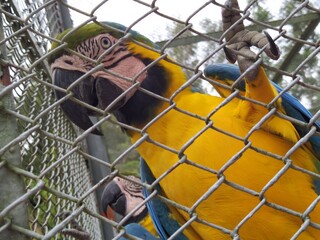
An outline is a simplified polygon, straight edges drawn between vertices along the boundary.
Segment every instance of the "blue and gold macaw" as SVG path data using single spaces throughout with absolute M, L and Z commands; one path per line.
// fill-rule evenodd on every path
M 108 183 L 103 192 L 101 200 L 103 213 L 109 218 L 110 208 L 123 217 L 127 215 L 143 202 L 145 198 L 149 196 L 149 191 L 141 185 L 136 183 L 143 182 L 151 184 L 156 180 L 150 171 L 150 170 L 142 158 L 141 161 L 141 175 L 142 179 L 132 176 L 128 176 L 129 180 L 120 177 L 116 177 L 109 183 Z M 176 220 L 171 217 L 171 213 L 168 207 L 164 202 L 157 198 L 153 198 L 135 212 L 132 215 L 124 224 L 127 233 L 138 237 L 142 236 L 138 233 L 145 234 L 148 239 L 154 238 L 155 239 L 166 239 L 181 227 Z M 181 232 L 175 239 L 180 240 L 185 240 L 187 239 Z M 158 185 L 157 190 L 160 194 L 161 190 Z M 143 227 L 145 231 L 141 231 Z
M 142 189 L 142 186 L 134 182 L 140 182 L 140 179 L 134 176 L 128 176 L 129 180 L 118 177 L 116 177 L 110 182 L 107 185 L 104 189 L 101 199 L 102 209 L 105 215 L 109 218 L 109 210 L 110 208 L 123 217 L 127 215 L 132 211 L 140 204 L 144 201 L 144 197 Z M 142 227 L 149 233 L 148 238 L 151 238 L 152 235 L 154 239 L 157 239 L 157 232 L 154 226 L 146 205 L 142 205 L 141 208 L 134 212 L 130 218 L 124 224 L 125 228 L 129 234 L 135 235 L 133 231 L 138 227 L 139 231 L 137 232 L 141 232 L 140 226 Z
M 125 128 L 133 143 L 137 143 L 137 150 L 145 161 L 155 179 L 160 179 L 161 194 L 179 205 L 168 205 L 173 218 L 184 228 L 183 233 L 188 239 L 229 239 L 237 236 L 242 239 L 289 239 L 296 235 L 301 239 L 318 239 L 320 235 L 319 227 L 320 222 L 319 189 L 319 159 L 310 139 L 306 144 L 300 144 L 299 130 L 289 121 L 275 114 L 265 117 L 270 111 L 267 105 L 278 96 L 278 91 L 268 79 L 261 64 L 252 57 L 250 46 L 265 47 L 266 54 L 275 59 L 279 56 L 278 49 L 268 36 L 245 30 L 240 18 L 237 1 L 231 0 L 223 10 L 224 29 L 228 32 L 225 37 L 229 45 L 224 49 L 228 59 L 239 64 L 240 71 L 244 74 L 245 84 L 244 96 L 255 101 L 238 98 L 218 97 L 193 91 L 191 86 L 186 84 L 186 77 L 181 68 L 169 59 L 162 57 L 157 48 L 151 41 L 134 31 L 125 31 L 126 28 L 114 23 L 91 23 L 72 31 L 68 30 L 56 38 L 67 44 L 68 49 L 58 48 L 58 44 L 54 44 L 50 60 L 55 85 L 62 89 L 56 89 L 57 98 L 62 99 L 68 93 L 85 104 L 65 98 L 61 106 L 68 117 L 81 128 L 87 129 L 93 126 L 88 116 L 96 113 L 93 107 L 100 109 L 100 114 L 105 110 L 113 113 L 119 121 L 130 127 Z M 292 115 L 285 104 L 292 108 L 296 104 L 288 103 L 283 96 L 274 102 L 273 107 L 280 113 Z M 235 22 L 239 23 L 235 28 L 229 29 Z

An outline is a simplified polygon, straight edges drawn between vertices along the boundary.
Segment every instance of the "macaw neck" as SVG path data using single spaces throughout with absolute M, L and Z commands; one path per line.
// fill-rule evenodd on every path
M 143 206 L 142 210 L 138 215 L 134 215 L 129 218 L 125 223 L 125 225 L 127 225 L 131 223 L 136 223 L 141 221 L 145 218 L 146 218 L 148 214 L 148 210 L 146 206 Z
M 140 90 L 138 90 L 127 102 L 123 107 L 118 110 L 115 114 L 119 121 L 123 122 L 132 126 L 141 128 L 157 115 L 161 111 L 168 106 L 168 102 Z M 160 62 L 148 69 L 147 76 L 140 85 L 140 87 L 156 95 L 169 99 L 174 93 L 178 89 L 185 83 L 186 77 L 181 68 L 174 64 L 164 60 L 161 60 Z M 145 58 L 143 61 L 147 67 L 153 60 Z M 191 87 L 187 87 L 184 91 L 191 91 Z

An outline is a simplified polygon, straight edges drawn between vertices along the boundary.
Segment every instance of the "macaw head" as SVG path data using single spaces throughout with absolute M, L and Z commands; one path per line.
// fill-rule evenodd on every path
M 126 27 L 116 23 L 108 22 L 101 23 L 91 23 L 75 29 L 68 29 L 56 37 L 62 44 L 56 42 L 52 44 L 51 54 L 49 60 L 53 74 L 54 84 L 60 88 L 55 89 L 55 93 L 58 99 L 67 98 L 62 100 L 61 106 L 63 110 L 73 123 L 86 130 L 93 125 L 88 115 L 97 115 L 91 106 L 95 107 L 104 111 L 116 112 L 132 98 L 140 87 L 157 94 L 162 95 L 166 86 L 166 82 L 156 83 L 166 78 L 167 73 L 163 69 L 163 62 L 171 64 L 164 60 L 155 61 L 161 55 L 155 50 L 159 47 L 148 39 L 135 31 L 131 30 L 126 33 Z M 141 98 L 134 101 L 148 101 L 148 99 L 139 97 Z M 130 114 L 127 114 L 126 119 L 130 123 Z M 135 112 L 135 115 L 145 114 Z M 96 129 L 92 133 L 99 133 Z M 149 112 L 145 108 L 143 112 Z M 78 99 L 83 103 L 80 105 Z M 177 66 L 170 68 L 172 69 L 177 68 Z M 153 99 L 151 102 L 157 101 Z
M 141 182 L 141 180 L 134 176 L 128 176 L 132 181 L 118 177 L 116 177 L 109 183 L 107 185 L 104 190 L 101 198 L 101 202 L 103 214 L 110 218 L 110 209 L 117 213 L 123 217 L 127 215 L 140 204 L 144 201 L 144 198 L 141 185 L 134 183 L 137 182 Z M 147 215 L 148 211 L 145 205 L 142 205 L 138 210 L 134 212 L 125 224 L 126 225 L 133 222 L 139 222 Z

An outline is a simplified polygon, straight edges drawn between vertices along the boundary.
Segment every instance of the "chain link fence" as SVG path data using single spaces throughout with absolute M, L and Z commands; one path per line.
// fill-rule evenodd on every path
M 61 4 L 55 1 L 1 1 L 2 37 L 1 42 L 2 50 L 2 81 L 1 100 L 2 106 L 1 117 L 5 122 L 1 128 L 1 136 L 3 140 L 1 146 L 1 189 L 16 193 L 10 196 L 1 193 L 1 239 L 22 239 L 21 235 L 17 235 L 11 226 L 24 220 L 22 230 L 20 224 L 16 227 L 27 236 L 37 239 L 65 239 L 65 235 L 60 232 L 70 221 L 65 221 L 71 213 L 82 228 L 91 234 L 92 239 L 102 239 L 99 220 L 83 212 L 84 208 L 97 213 L 97 203 L 94 191 L 90 191 L 92 180 L 87 161 L 83 155 L 79 154 L 79 150 L 86 148 L 83 143 L 75 144 L 77 134 L 74 128 L 64 116 L 55 102 L 55 97 L 52 90 L 50 68 L 45 59 L 45 55 L 51 44 L 50 38 L 65 29 L 65 24 L 70 25 L 71 19 L 66 23 L 61 14 L 67 17 L 61 8 Z M 15 157 L 10 156 L 12 152 L 12 148 L 19 151 Z M 16 175 L 20 178 L 8 178 L 8 175 Z M 21 211 L 14 211 L 17 207 L 25 209 Z M 6 160 L 13 158 L 13 162 Z M 22 178 L 24 182 L 22 189 Z M 15 185 L 19 183 L 19 188 Z
M 48 51 L 55 36 L 72 25 L 68 9 L 78 10 L 63 1 L 28 0 L 1 0 L 1 43 L 0 136 L 0 239 L 111 239 L 113 235 L 111 228 L 121 229 L 122 222 L 119 224 L 100 215 L 99 202 L 101 188 L 119 174 L 118 165 L 135 146 L 127 148 L 110 164 L 106 155 L 93 148 L 101 143 L 100 150 L 104 146 L 100 138 L 96 138 L 81 132 L 71 124 L 62 112 L 54 95 L 50 67 L 47 61 Z M 315 29 L 319 32 L 320 10 L 307 1 L 301 1 L 300 5 L 293 9 L 286 19 L 264 22 L 249 18 L 251 29 L 260 30 L 267 28 L 273 30 L 278 34 L 273 38 L 293 43 L 293 48 L 277 67 L 266 64 L 266 67 L 275 78 L 285 77 L 288 83 L 294 82 L 290 87 L 298 86 L 320 97 L 320 83 L 311 84 L 299 80 L 299 71 L 306 71 L 309 77 L 316 73 L 311 69 L 307 69 L 308 63 L 314 59 L 319 60 L 320 43 L 318 39 L 311 39 L 310 35 Z M 168 20 L 185 26 L 181 31 L 167 41 L 158 42 L 164 52 L 170 47 L 182 46 L 205 41 L 212 41 L 218 49 L 222 32 L 200 33 L 187 22 L 202 9 L 208 6 L 220 9 L 222 4 L 211 0 L 194 11 L 186 21 L 164 14 L 156 6 L 159 0 L 149 4 L 145 1 L 133 1 L 148 8 L 149 12 L 136 22 L 142 21 L 152 13 Z M 194 67 L 180 63 L 186 70 L 201 78 L 199 70 L 213 57 L 218 54 L 218 50 L 211 49 Z M 292 36 L 283 27 L 300 21 L 309 26 L 301 37 Z M 292 54 L 307 46 L 310 53 L 307 59 L 301 59 L 294 69 L 289 69 Z M 182 228 L 194 221 L 202 222 L 208 227 L 213 227 L 233 236 L 231 231 L 193 217 Z M 310 225 L 320 230 L 319 224 L 305 221 L 295 238 Z M 108 115 L 101 120 L 108 121 L 117 126 L 121 124 Z M 320 134 L 313 127 L 307 135 L 305 141 L 314 134 Z M 313 121 L 320 117 L 319 108 L 315 108 Z M 191 32 L 193 36 L 181 37 L 182 32 Z M 102 1 L 96 8 L 108 5 L 108 1 Z M 89 20 L 94 20 L 96 16 L 86 13 Z M 318 197 L 310 207 L 314 208 L 319 201 Z M 246 192 L 241 186 L 232 186 Z M 248 9 L 259 2 L 253 1 Z M 319 174 L 312 173 L 316 178 L 320 178 Z M 99 168 L 106 170 L 97 174 Z M 139 144 L 148 138 L 141 138 Z M 242 228 L 240 222 L 236 229 Z M 173 166 L 168 173 L 177 167 Z M 281 177 L 275 176 L 274 181 Z M 77 234 L 72 231 L 78 229 Z M 180 208 L 186 209 L 185 205 Z

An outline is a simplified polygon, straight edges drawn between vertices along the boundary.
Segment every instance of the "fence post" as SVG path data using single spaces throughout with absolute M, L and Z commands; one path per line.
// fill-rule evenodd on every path
M 9 164 L 21 168 L 22 163 L 21 161 L 20 148 L 19 144 L 9 146 L 8 143 L 9 143 L 18 136 L 18 132 L 17 123 L 15 117 L 8 113 L 5 109 L 13 110 L 14 102 L 12 95 L 9 93 L 0 98 L 0 231 L 1 239 L 12 240 L 25 240 L 29 239 L 27 236 L 10 229 L 10 223 L 6 228 L 6 223 L 10 222 L 21 227 L 28 229 L 28 213 L 26 204 L 22 204 L 15 206 L 12 210 L 7 213 L 3 213 L 3 210 L 15 200 L 25 193 L 25 186 L 23 178 L 10 170 L 5 164 Z M 7 66 L 1 65 L 0 68 L 0 94 L 6 86 L 10 84 L 9 70 Z M 0 41 L 4 39 L 2 17 L 0 17 Z M 4 43 L 0 48 L 2 59 L 6 59 L 6 48 Z
M 23 178 L 6 167 L 6 163 L 20 167 L 21 167 L 21 158 L 19 145 L 13 145 L 0 156 L 0 213 L 11 203 L 25 193 L 25 187 Z M 11 95 L 5 95 L 0 101 L 0 151 L 4 147 L 18 135 L 16 120 L 12 115 L 6 113 L 5 109 L 11 109 L 13 104 L 13 100 Z M 0 216 L 0 229 L 9 219 L 14 224 L 28 229 L 28 219 L 27 206 L 23 204 L 17 206 L 6 215 L 5 215 L 3 219 Z M 17 239 L 22 240 L 28 239 L 27 236 L 23 235 L 16 231 L 11 231 L 10 227 L 0 231 L 1 239 L 13 240 Z M 0 84 L 0 92 L 4 89 L 4 85 Z
M 99 159 L 109 162 L 108 155 L 106 149 L 106 145 L 104 144 L 104 140 L 102 136 L 92 135 L 94 134 L 89 134 L 86 140 L 89 154 Z M 101 164 L 99 164 L 93 161 L 89 161 L 89 165 L 90 171 L 92 175 L 93 181 L 94 184 L 98 183 L 101 179 L 110 174 L 110 169 L 106 167 L 102 167 Z M 104 222 L 102 222 L 102 232 L 105 240 L 112 239 L 113 237 L 113 231 L 111 225 L 108 224 Z M 101 199 L 103 189 L 102 188 L 98 188 L 96 192 L 97 201 L 99 206 L 98 207 L 99 211 L 102 212 L 100 201 Z M 91 119 L 94 124 L 97 120 L 97 118 L 95 117 L 91 117 Z
M 58 6 L 60 11 L 62 23 L 64 29 L 72 28 L 73 24 L 70 13 L 69 8 L 66 7 L 62 2 L 66 2 L 67 4 L 67 0 L 62 0 L 64 1 L 58 1 Z

